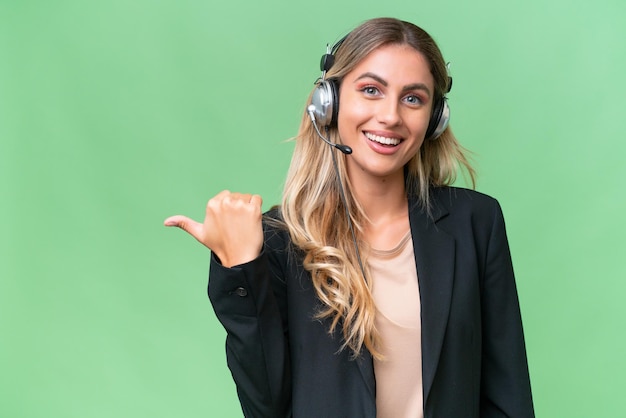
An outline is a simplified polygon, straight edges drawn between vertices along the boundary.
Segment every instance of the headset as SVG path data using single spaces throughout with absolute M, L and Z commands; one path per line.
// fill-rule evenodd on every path
M 352 151 L 349 147 L 333 143 L 327 138 L 322 135 L 317 124 L 324 126 L 327 132 L 329 127 L 336 125 L 338 116 L 339 100 L 339 92 L 337 80 L 333 79 L 326 79 L 326 73 L 334 64 L 336 52 L 346 39 L 348 34 L 338 41 L 331 47 L 327 44 L 327 51 L 322 57 L 320 63 L 320 68 L 322 75 L 316 82 L 316 87 L 312 93 L 310 105 L 307 108 L 307 112 L 318 135 L 323 140 L 328 144 L 338 149 L 345 154 L 350 154 Z M 443 96 L 435 98 L 429 124 L 425 135 L 425 139 L 434 140 L 440 136 L 448 126 L 450 119 L 450 109 L 447 102 L 447 98 L 444 94 Z M 446 93 L 451 90 L 452 82 L 452 78 L 448 76 L 448 88 Z

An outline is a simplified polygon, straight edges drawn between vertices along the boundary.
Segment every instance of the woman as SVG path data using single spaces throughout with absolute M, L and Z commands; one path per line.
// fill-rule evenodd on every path
M 499 205 L 494 199 L 476 192 L 450 187 L 462 165 L 473 179 L 474 173 L 447 124 L 448 110 L 445 95 L 451 85 L 441 53 L 432 38 L 420 28 L 403 21 L 383 18 L 366 21 L 323 56 L 323 77 L 312 94 L 299 131 L 281 205 L 262 216 L 260 196 L 223 191 L 208 202 L 204 224 L 182 216 L 167 218 L 165 225 L 183 228 L 213 252 L 208 292 L 218 318 L 227 330 L 227 358 L 246 417 L 527 417 L 534 416 L 519 307 L 504 223 Z

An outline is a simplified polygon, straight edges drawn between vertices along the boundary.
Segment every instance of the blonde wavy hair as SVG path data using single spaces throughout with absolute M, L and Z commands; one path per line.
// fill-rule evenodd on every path
M 359 355 L 364 346 L 376 358 L 381 358 L 379 337 L 374 321 L 376 309 L 370 290 L 369 275 L 366 260 L 362 259 L 366 277 L 363 276 L 348 219 L 349 214 L 359 247 L 368 248 L 362 238 L 364 225 L 367 219 L 363 209 L 350 193 L 350 183 L 346 173 L 345 155 L 337 153 L 338 178 L 333 165 L 332 148 L 321 142 L 305 110 L 303 115 L 284 189 L 281 207 L 282 218 L 293 244 L 304 253 L 303 266 L 311 275 L 313 285 L 320 302 L 316 315 L 318 320 L 329 320 L 329 334 L 334 334 L 339 328 L 342 336 L 342 349 L 351 349 L 354 358 Z M 441 98 L 448 90 L 449 77 L 442 55 L 434 40 L 422 29 L 410 23 L 390 18 L 378 18 L 367 21 L 352 31 L 337 50 L 334 64 L 325 78 L 336 80 L 337 84 L 365 57 L 379 47 L 391 44 L 408 44 L 427 58 L 435 81 L 435 97 Z M 449 185 L 454 182 L 462 165 L 474 184 L 475 174 L 466 157 L 466 152 L 460 145 L 448 127 L 436 140 L 425 140 L 419 151 L 405 167 L 407 194 L 415 194 L 424 209 L 429 211 L 429 189 L 434 186 Z M 327 132 L 332 142 L 342 143 L 335 126 Z M 339 181 L 346 192 L 346 206 L 340 196 Z

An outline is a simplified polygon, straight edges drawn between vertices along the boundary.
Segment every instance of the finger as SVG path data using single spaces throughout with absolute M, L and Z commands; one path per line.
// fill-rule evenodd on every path
M 206 212 L 206 216 L 210 216 L 210 213 L 218 211 L 223 202 L 228 199 L 231 194 L 230 190 L 224 190 L 219 193 L 213 197 L 207 202 L 205 210 Z
M 262 205 L 262 199 L 260 195 L 252 195 L 250 199 L 250 203 L 258 207 L 261 207 Z
M 226 197 L 230 196 L 232 193 L 228 190 L 222 190 L 222 191 L 215 195 L 211 200 L 221 201 L 222 200 Z
M 185 231 L 191 235 L 199 241 L 203 240 L 202 239 L 203 233 L 203 225 L 185 216 L 180 215 L 176 215 L 166 219 L 164 222 L 164 225 L 170 227 L 177 227 Z
M 231 203 L 240 202 L 247 204 L 251 203 L 260 205 L 262 202 L 260 195 L 253 195 L 249 193 L 239 193 L 235 192 L 226 197 Z
M 249 203 L 250 199 L 250 194 L 247 194 L 236 192 L 229 194 L 231 195 L 227 198 L 229 202 L 234 203 L 238 202 Z

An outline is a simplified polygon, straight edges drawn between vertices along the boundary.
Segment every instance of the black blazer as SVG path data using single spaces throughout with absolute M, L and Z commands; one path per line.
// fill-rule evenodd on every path
M 519 305 L 503 217 L 498 201 L 479 193 L 463 189 L 445 187 L 432 189 L 432 208 L 430 216 L 411 198 L 409 202 L 410 220 L 421 300 L 423 387 L 425 418 L 512 417 L 534 417 Z M 372 359 L 366 349 L 357 360 L 351 360 L 349 350 L 339 351 L 341 340 L 339 334 L 329 335 L 327 322 L 313 319 L 318 302 L 308 274 L 302 267 L 300 254 L 290 249 L 289 234 L 264 222 L 265 243 L 262 254 L 252 262 L 226 269 L 212 256 L 208 290 L 216 315 L 227 331 L 226 351 L 228 364 L 236 384 L 245 417 L 338 417 L 372 418 L 376 417 L 375 382 Z M 272 211 L 265 216 L 276 217 L 278 212 Z

